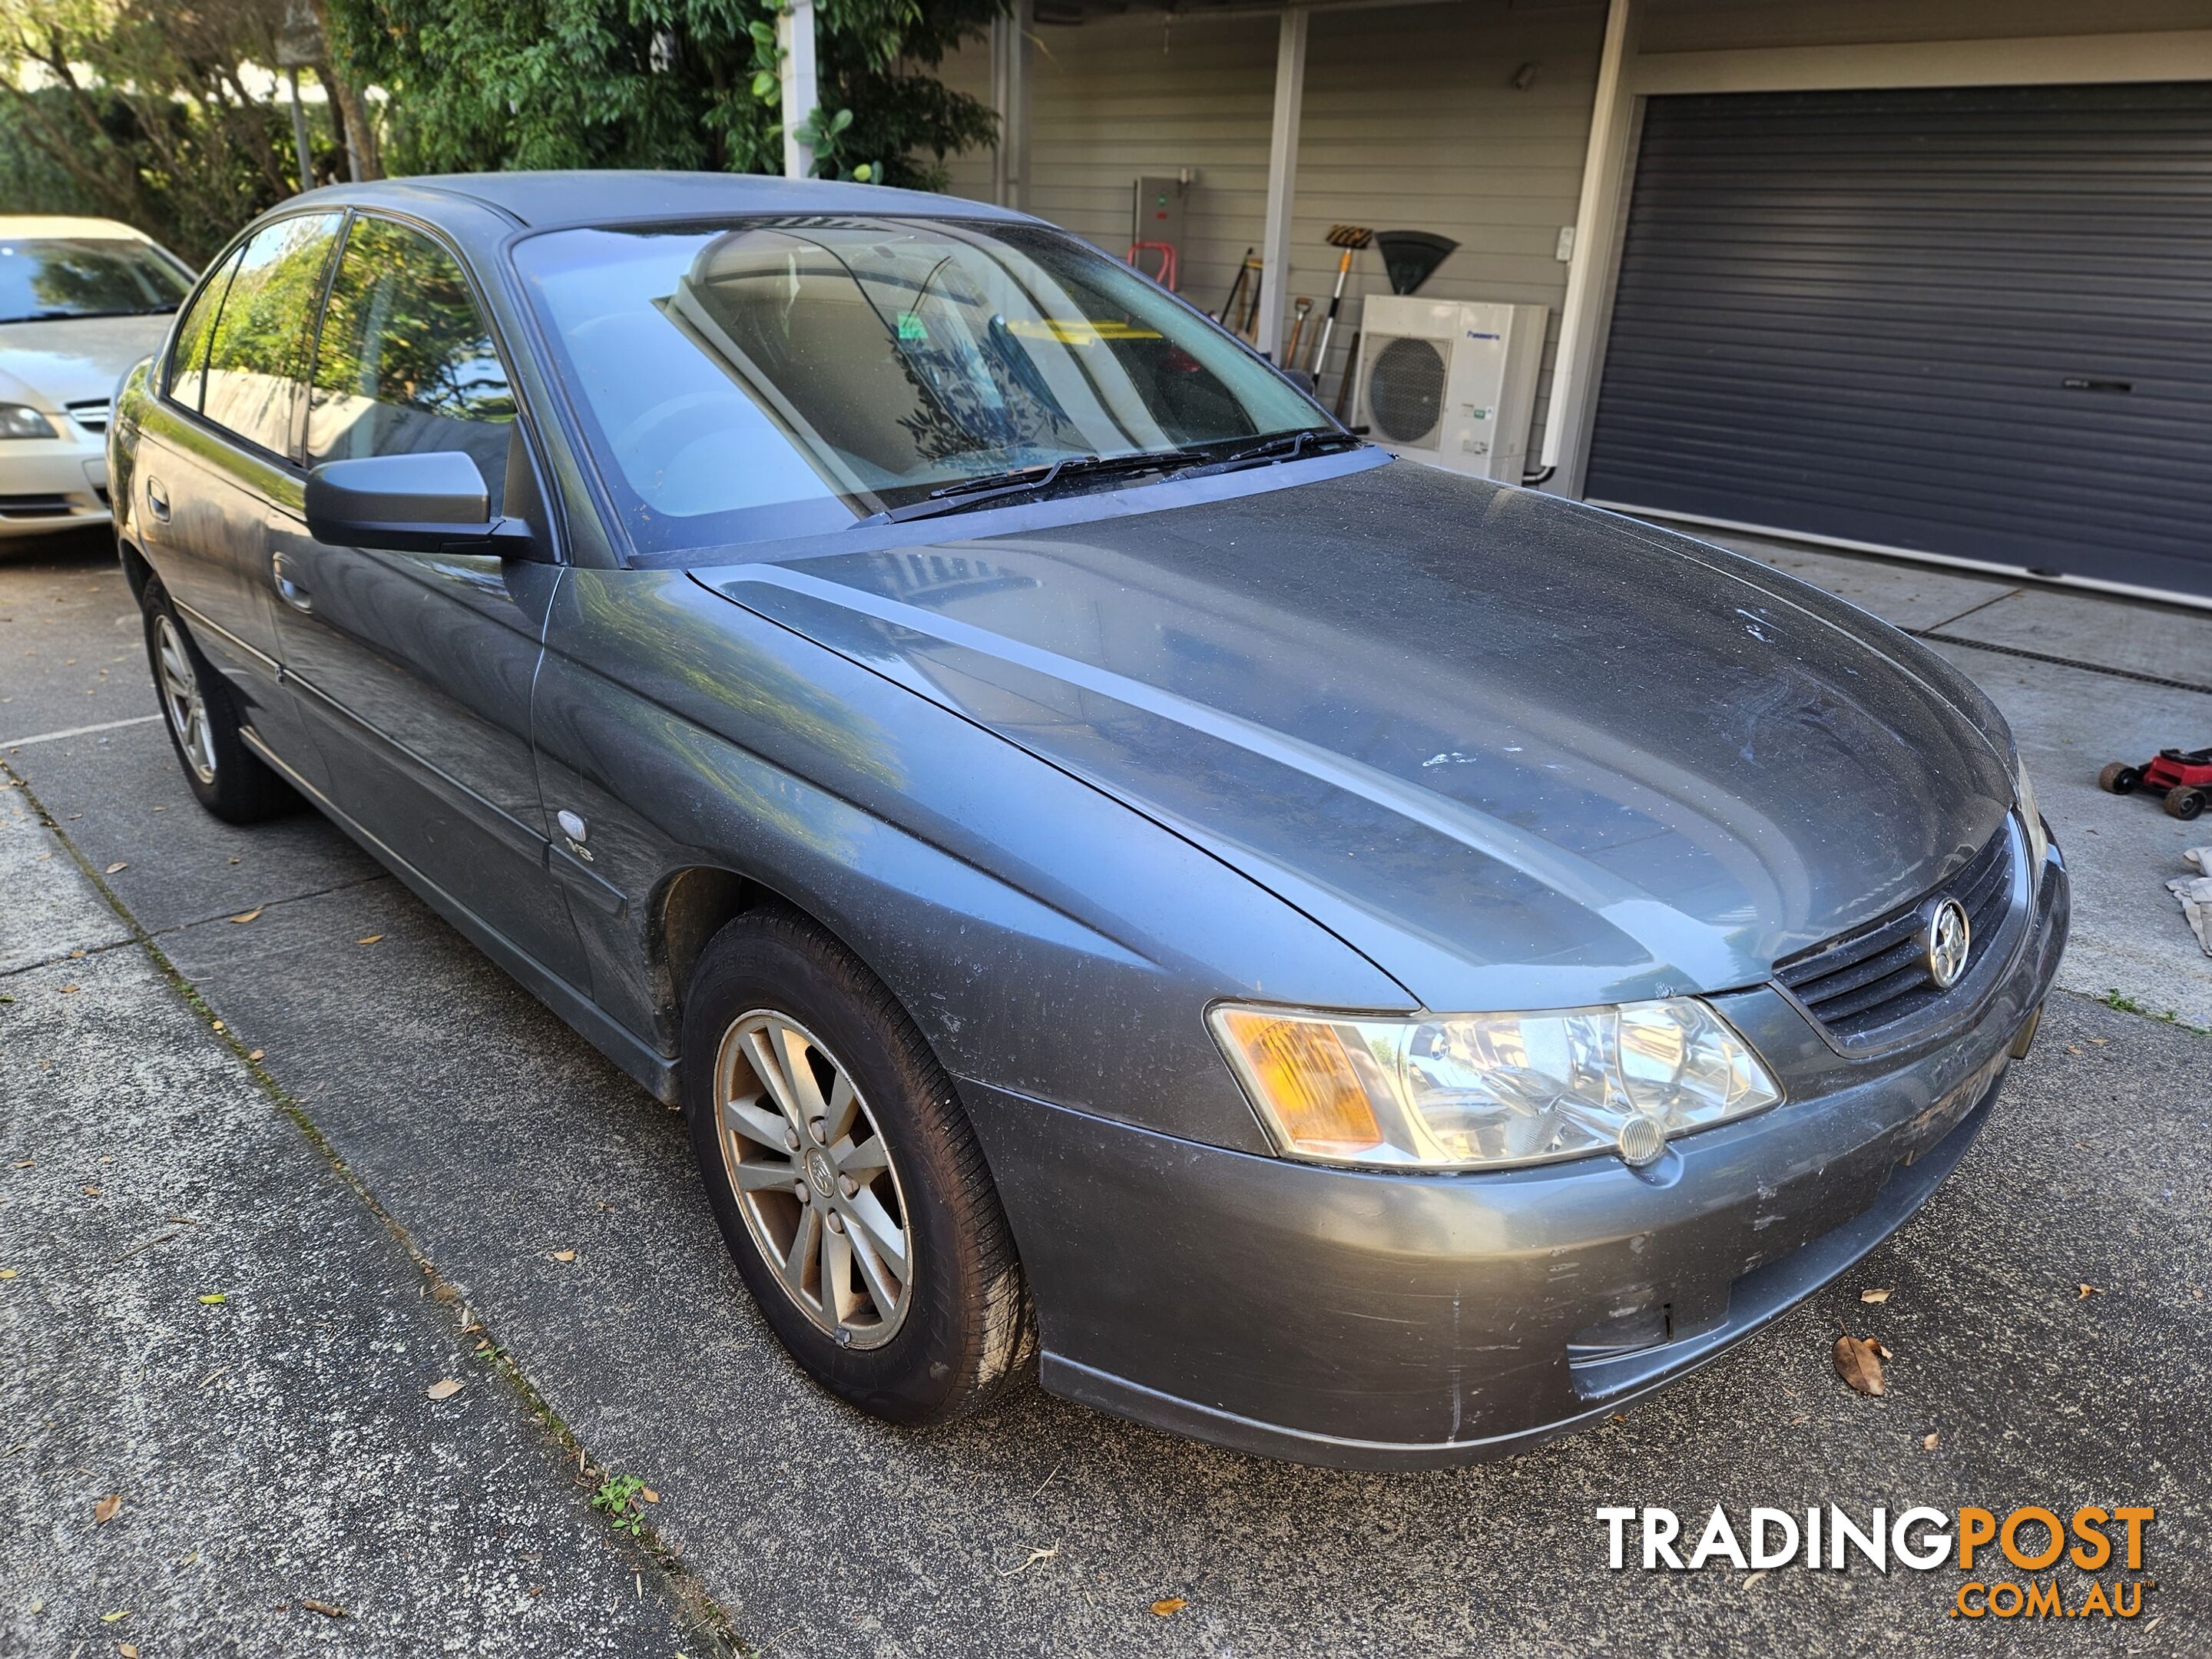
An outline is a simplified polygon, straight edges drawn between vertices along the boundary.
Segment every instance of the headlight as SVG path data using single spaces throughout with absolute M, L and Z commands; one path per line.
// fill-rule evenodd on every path
M 2024 823 L 2028 843 L 2030 877 L 2031 884 L 2039 884 L 2041 869 L 2047 852 L 2048 837 L 2024 760 L 2015 757 L 2015 802 Z
M 51 439 L 58 435 L 52 425 L 40 411 L 25 405 L 0 403 L 0 439 Z
M 1218 1040 L 1284 1155 L 1313 1161 L 1444 1169 L 1494 1168 L 1573 1158 L 1613 1149 L 1632 1165 L 1656 1159 L 1671 1137 L 1753 1113 L 1779 1101 L 1780 1091 L 1751 1048 L 1704 1002 L 1686 998 L 1560 1012 L 1374 1018 L 1223 1006 L 1209 1016 Z

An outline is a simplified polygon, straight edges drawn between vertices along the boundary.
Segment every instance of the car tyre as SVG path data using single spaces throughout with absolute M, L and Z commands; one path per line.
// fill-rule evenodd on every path
M 904 1010 L 843 945 L 797 914 L 774 906 L 746 912 L 726 927 L 703 951 L 684 996 L 682 1047 L 684 1105 L 695 1155 L 725 1240 L 763 1316 L 794 1359 L 824 1388 L 865 1412 L 904 1425 L 945 1423 L 987 1408 L 1030 1375 L 1036 1351 L 1034 1312 L 1002 1206 L 950 1079 Z
M 2205 794 L 2194 787 L 2175 787 L 2168 790 L 2164 799 L 2164 807 L 2168 815 L 2179 820 L 2190 821 L 2198 817 L 2205 805 Z
M 245 744 L 236 694 L 198 647 L 159 580 L 149 580 L 142 596 L 143 629 L 158 704 L 186 783 L 204 807 L 216 817 L 237 825 L 255 823 L 298 809 L 302 801 L 290 786 Z

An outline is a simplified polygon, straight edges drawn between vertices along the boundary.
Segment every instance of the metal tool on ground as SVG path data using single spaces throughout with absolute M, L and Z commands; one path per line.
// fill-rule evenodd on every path
M 1373 230 L 1365 227 L 1340 224 L 1330 227 L 1326 240 L 1342 250 L 1334 289 L 1319 335 L 1313 367 L 1316 385 L 1326 364 L 1354 252 L 1372 242 Z
M 1250 262 L 1250 277 L 1246 288 L 1247 304 L 1237 331 L 1249 342 L 1255 342 L 1257 320 L 1264 289 L 1264 259 L 1255 257 Z
M 2169 816 L 2185 821 L 2196 819 L 2212 799 L 2212 748 L 2187 750 L 2169 747 L 2140 767 L 2119 762 L 2109 763 L 2100 772 L 2098 781 L 2101 788 L 2118 796 L 2141 791 L 2163 795 L 2164 808 Z
M 1216 320 L 1225 327 L 1235 328 L 1231 319 L 1236 314 L 1248 283 L 1255 270 L 1255 249 L 1248 246 L 1237 276 L 1219 312 L 1216 313 Z
M 1459 246 L 1455 241 L 1435 234 L 1415 230 L 1384 230 L 1375 233 L 1375 242 L 1382 256 L 1393 293 L 1402 296 L 1414 294 L 1447 256 Z
M 1298 368 L 1298 356 L 1301 340 L 1314 307 L 1314 301 L 1309 296 L 1297 296 L 1294 302 L 1294 319 L 1291 334 L 1283 352 L 1282 368 L 1294 371 Z

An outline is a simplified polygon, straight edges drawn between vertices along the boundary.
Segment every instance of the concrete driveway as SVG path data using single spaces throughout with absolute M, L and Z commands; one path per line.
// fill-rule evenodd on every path
M 0 805 L 0 1067 L 6 1106 L 0 1282 L 0 1507 L 15 1541 L 0 1561 L 0 1653 L 414 1652 L 713 1652 L 726 1633 L 754 1651 L 813 1655 L 1452 1655 L 1954 1652 L 2030 1639 L 2048 1651 L 2200 1655 L 2212 1624 L 2205 1472 L 2212 1468 L 2212 1041 L 2062 992 L 1988 1132 L 1918 1218 L 1830 1291 L 1688 1382 L 1600 1429 L 1492 1467 L 1421 1476 L 1354 1476 L 1255 1461 L 1149 1432 L 1032 1393 L 986 1420 L 926 1435 L 892 1431 L 830 1402 L 789 1364 L 752 1311 L 699 1197 L 679 1120 L 628 1083 L 333 830 L 312 817 L 234 831 L 195 808 L 152 710 L 136 616 L 105 550 L 94 545 L 0 559 L 0 740 L 13 787 Z M 1950 1619 L 1959 1571 L 1608 1571 L 1601 1505 L 1667 1504 L 1696 1528 L 1714 1504 L 1784 1507 L 2155 1505 L 2142 1616 L 1986 1631 Z M 2075 788 L 2105 750 L 2203 738 L 2212 696 L 1986 652 L 1959 658 L 2013 712 L 2081 878 L 2091 979 L 2212 1024 L 2212 979 L 2170 943 L 2104 939 L 2094 918 L 2179 869 L 2156 808 Z M 586 1498 L 603 1471 L 641 1478 L 660 1551 L 613 1538 Z M 1878 1336 L 1893 1352 L 1885 1398 L 1852 1395 L 1830 1369 L 1838 1328 Z

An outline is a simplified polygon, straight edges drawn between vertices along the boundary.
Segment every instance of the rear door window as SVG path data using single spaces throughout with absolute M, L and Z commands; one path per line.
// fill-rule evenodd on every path
M 208 348 L 224 299 L 244 250 L 234 252 L 205 283 L 177 329 L 169 362 L 167 379 L 168 394 L 173 400 L 197 412 L 202 406 Z
M 209 344 L 203 411 L 208 419 L 246 441 L 276 454 L 289 457 L 295 450 L 299 394 L 303 386 L 312 321 L 342 216 L 334 213 L 295 216 L 267 226 L 246 244 Z
M 309 464 L 372 456 L 459 450 L 475 459 L 489 489 L 491 511 L 500 513 L 515 400 L 491 335 L 458 262 L 437 243 L 406 226 L 360 216 L 349 232 L 325 314 L 313 368 L 307 429 Z

